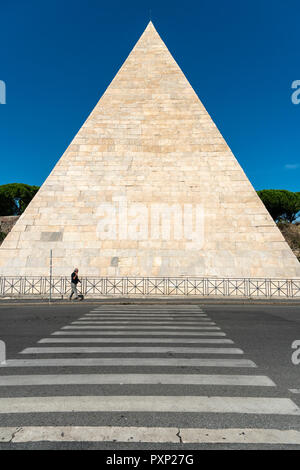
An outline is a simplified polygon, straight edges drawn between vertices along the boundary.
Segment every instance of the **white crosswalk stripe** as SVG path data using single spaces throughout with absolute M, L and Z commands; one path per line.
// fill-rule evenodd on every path
M 41 347 L 27 348 L 20 353 L 23 354 L 47 354 L 76 353 L 76 354 L 83 353 L 85 354 L 100 353 L 166 353 L 170 352 L 178 354 L 229 354 L 233 355 L 238 354 L 243 354 L 243 350 L 236 348 L 225 348 L 217 347 L 219 348 L 205 347 L 180 347 L 182 346 L 174 347 L 168 346 L 164 347 L 151 345 L 151 347 L 137 346 L 139 347 L 129 347 L 127 346 L 115 347 L 108 346 L 102 347 Z
M 21 358 L 10 359 L 0 367 L 0 390 L 18 390 L 18 396 L 0 396 L 0 415 L 6 415 L 7 427 L 0 427 L 0 442 L 69 441 L 128 442 L 128 429 L 132 437 L 131 442 L 178 442 L 178 428 L 148 426 L 62 426 L 61 422 L 56 426 L 23 425 L 22 417 L 26 415 L 34 421 L 35 415 L 48 416 L 58 413 L 108 413 L 159 414 L 167 413 L 176 415 L 177 423 L 187 413 L 216 415 L 245 416 L 299 416 L 300 410 L 290 398 L 270 394 L 277 386 L 269 377 L 255 373 L 258 368 L 254 362 L 244 357 L 241 349 L 233 346 L 233 341 L 196 305 L 154 305 L 104 305 L 94 308 L 83 316 L 38 341 L 39 347 L 28 347 L 21 351 Z M 245 428 L 238 427 L 222 429 L 191 428 L 179 426 L 186 442 L 204 442 L 213 443 L 224 442 L 224 435 L 227 443 L 284 443 L 288 442 L 300 444 L 300 433 L 289 430 Z M 9 426 L 9 417 L 20 415 L 20 427 Z M 81 394 L 74 393 L 74 386 L 81 386 Z M 109 394 L 103 392 L 105 386 L 113 387 Z M 93 386 L 93 393 L 89 393 L 88 386 Z M 19 396 L 25 386 L 27 392 Z M 247 387 L 251 387 L 251 393 L 247 394 Z M 6 368 L 5 376 L 1 373 Z
M 203 308 L 192 303 L 184 303 L 180 304 L 178 303 L 174 304 L 164 303 L 158 304 L 154 301 L 153 303 L 149 302 L 145 303 L 137 303 L 129 305 L 127 304 L 108 304 L 108 303 L 97 306 L 96 308 L 99 309 L 117 308 L 123 308 L 132 310 L 135 309 L 147 308 L 148 309 L 166 309 L 187 310 L 185 309 L 192 310 L 198 310 Z
M 186 317 L 171 315 L 124 315 L 126 314 L 120 315 L 114 315 L 108 314 L 110 315 L 98 314 L 87 314 L 79 319 L 84 319 L 88 318 L 89 319 L 106 320 L 110 319 L 116 321 L 125 319 L 129 321 L 133 321 L 137 319 L 140 320 L 145 320 L 150 321 L 155 319 L 161 321 L 165 320 L 174 321 L 182 321 L 186 322 L 198 320 L 196 321 L 209 321 L 210 319 L 206 316 L 202 315 L 200 316 L 190 316 Z
M 129 318 L 127 319 L 136 318 L 153 319 L 153 318 L 157 319 L 164 318 L 169 319 L 176 320 L 177 318 L 182 320 L 197 319 L 206 319 L 209 317 L 205 314 L 195 314 L 183 315 L 167 313 L 163 314 L 145 313 L 141 314 L 135 313 L 114 313 L 113 315 L 110 313 L 88 313 L 83 317 L 106 318 L 111 318 L 116 319 Z
M 142 442 L 144 443 L 179 444 L 179 437 L 183 443 L 190 444 L 224 444 L 224 442 L 232 444 L 279 444 L 300 445 L 300 431 L 291 429 L 283 430 L 279 429 L 253 428 L 227 428 L 223 429 L 205 428 L 186 428 L 180 429 L 172 427 L 138 427 L 128 426 L 124 427 L 118 426 L 59 426 L 31 426 L 0 428 L 0 442 L 26 443 L 31 442 L 94 442 L 133 443 Z
M 44 397 L 23 397 L 22 401 L 18 398 L 1 398 L 0 403 L 0 414 L 7 413 L 84 412 L 161 412 L 228 413 L 261 414 L 300 415 L 300 409 L 289 399 L 283 398 L 232 397 L 216 396 L 212 397 L 202 396 L 121 396 L 67 396 Z
M 127 358 L 104 358 L 69 358 L 41 359 L 23 359 L 7 360 L 5 366 L 0 365 L 0 367 L 10 368 L 11 367 L 44 367 L 51 366 L 55 367 L 64 366 L 71 366 L 75 367 L 86 366 L 149 366 L 156 367 L 160 366 L 181 367 L 187 367 L 191 366 L 200 367 L 219 367 L 226 368 L 231 367 L 242 368 L 257 367 L 253 361 L 245 359 L 219 359 L 169 358 L 154 357 L 150 358 L 143 357 Z
M 172 327 L 171 329 L 180 329 L 184 328 L 191 329 L 190 327 L 196 327 L 196 328 L 204 326 L 217 326 L 216 323 L 208 319 L 201 319 L 198 321 L 186 321 L 166 320 L 157 320 L 153 321 L 148 319 L 135 319 L 131 320 L 119 319 L 119 320 L 114 318 L 112 319 L 107 318 L 103 319 L 95 318 L 85 318 L 83 319 L 77 319 L 70 323 L 71 326 L 75 324 L 80 325 L 100 325 L 113 327 L 116 326 L 138 326 L 142 327 L 147 326 L 153 326 Z
M 177 343 L 192 344 L 233 344 L 233 340 L 222 338 L 167 338 L 152 338 L 142 337 L 144 338 L 134 337 L 119 338 L 111 337 L 103 337 L 101 338 L 45 338 L 38 341 L 38 343 L 104 343 L 151 343 L 155 344 L 168 343 L 173 344 Z
M 224 374 L 220 375 L 198 374 L 135 374 L 126 373 L 128 374 L 63 374 L 41 375 L 22 375 L 4 376 L 0 377 L 0 386 L 50 385 L 69 384 L 162 384 L 181 384 L 183 383 L 191 385 L 226 385 L 249 386 L 275 386 L 274 382 L 266 376 L 228 375 Z
M 174 332 L 175 331 L 160 332 L 162 331 L 145 331 L 137 329 L 130 331 L 119 331 L 113 330 L 97 331 L 93 330 L 87 331 L 82 331 L 81 329 L 73 331 L 57 331 L 51 334 L 55 336 L 57 335 L 61 336 L 74 335 L 89 335 L 96 336 L 94 335 L 107 336 L 126 336 L 130 335 L 147 336 L 151 335 L 152 336 L 164 336 L 162 337 L 178 336 L 190 337 L 199 336 L 218 336 L 218 337 L 227 335 L 223 332 L 217 331 L 196 331 L 198 332 L 185 331 L 183 332 L 182 330 Z
M 181 317 L 180 318 L 168 317 L 158 317 L 152 318 L 145 316 L 139 316 L 129 317 L 125 316 L 112 317 L 111 315 L 106 317 L 102 316 L 94 315 L 87 315 L 78 319 L 80 321 L 84 320 L 104 322 L 113 321 L 111 322 L 118 323 L 123 321 L 130 322 L 134 322 L 138 321 L 143 322 L 148 322 L 152 323 L 153 321 L 161 323 L 184 323 L 188 324 L 192 323 L 192 324 L 201 322 L 212 321 L 206 317 L 194 318 L 196 317 L 189 317 L 185 319 Z
M 220 330 L 220 327 L 210 326 L 199 326 L 195 327 L 185 326 L 164 326 L 166 325 L 160 326 L 130 325 L 121 325 L 116 329 L 121 330 L 132 330 L 136 329 L 145 330 L 178 330 L 182 331 L 187 330 Z M 109 325 L 84 325 L 80 325 L 70 326 L 66 326 L 61 329 L 67 330 L 74 329 L 102 329 L 100 330 L 108 329 L 112 329 L 113 325 L 107 326 Z
M 212 325 L 216 324 L 213 322 L 183 322 L 185 323 L 180 322 L 160 321 L 152 322 L 134 320 L 136 321 L 120 321 L 116 323 L 110 320 L 92 320 L 86 319 L 88 320 L 83 320 L 72 322 L 71 321 L 71 325 L 109 325 L 110 327 L 118 325 L 141 326 L 155 326 L 160 325 L 171 326 L 175 325 L 181 327 L 189 327 L 193 325 L 199 325 L 203 326 Z

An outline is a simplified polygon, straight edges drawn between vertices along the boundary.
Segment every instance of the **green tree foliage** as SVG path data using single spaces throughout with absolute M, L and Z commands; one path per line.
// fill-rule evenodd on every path
M 20 183 L 13 183 L 0 186 L 0 216 L 18 215 L 22 214 L 28 205 L 39 189 L 39 187 Z
M 285 190 L 262 190 L 257 192 L 268 211 L 272 217 L 276 222 L 281 221 L 285 221 L 290 223 L 294 222 L 299 214 L 300 208 L 300 192 L 292 192 Z

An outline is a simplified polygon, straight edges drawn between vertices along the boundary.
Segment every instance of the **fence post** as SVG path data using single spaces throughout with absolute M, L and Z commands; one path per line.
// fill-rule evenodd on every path
M 50 251 L 50 280 L 49 297 L 49 303 L 51 303 L 52 297 L 52 248 Z

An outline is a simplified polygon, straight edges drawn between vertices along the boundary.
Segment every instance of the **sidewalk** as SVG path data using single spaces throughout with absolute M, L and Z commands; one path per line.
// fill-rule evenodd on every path
M 118 305 L 135 304 L 163 304 L 176 305 L 185 304 L 228 304 L 255 305 L 262 304 L 285 305 L 300 305 L 300 298 L 237 298 L 229 297 L 225 298 L 219 297 L 186 297 L 168 298 L 164 297 L 131 298 L 121 297 L 114 297 L 86 298 L 82 301 L 71 301 L 68 299 L 52 298 L 50 303 L 48 298 L 22 298 L 20 297 L 16 298 L 0 297 L 0 305 L 10 305 L 12 304 L 23 305 L 54 304 L 61 305 L 65 304 L 68 305 L 80 303 L 85 304 L 114 304 Z

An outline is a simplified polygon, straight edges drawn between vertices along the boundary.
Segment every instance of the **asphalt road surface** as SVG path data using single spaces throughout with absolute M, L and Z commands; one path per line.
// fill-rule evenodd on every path
M 168 449 L 177 450 L 200 449 L 300 449 L 300 365 L 292 362 L 292 353 L 297 363 L 297 351 L 291 345 L 298 339 L 300 348 L 300 305 L 282 305 L 193 304 L 115 304 L 74 302 L 67 304 L 0 304 L 0 338 L 6 344 L 6 363 L 0 365 L 0 449 Z

